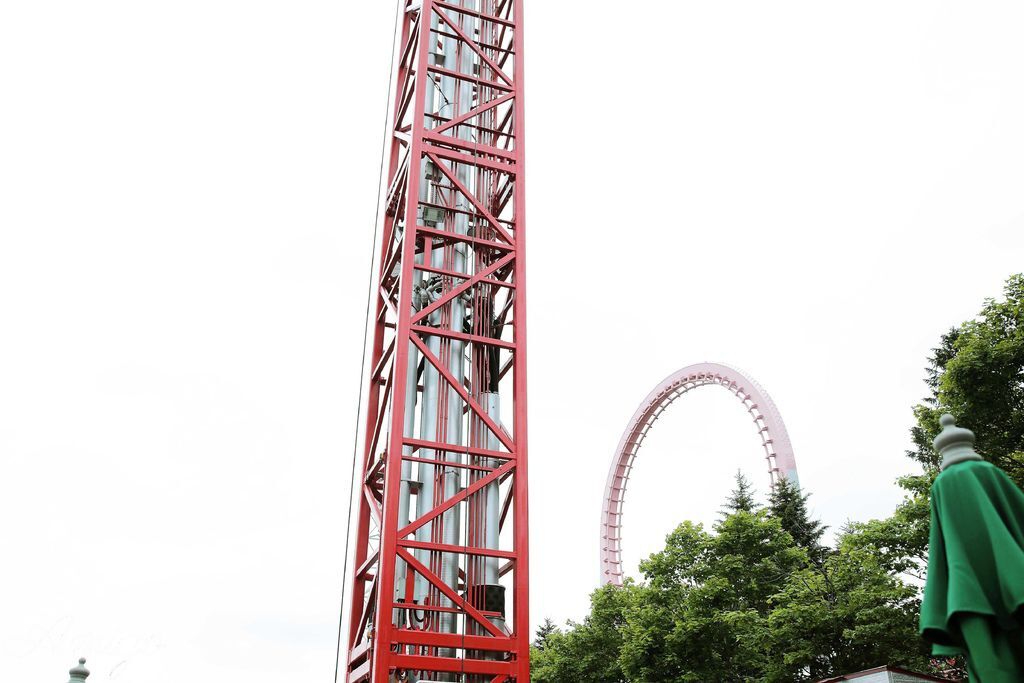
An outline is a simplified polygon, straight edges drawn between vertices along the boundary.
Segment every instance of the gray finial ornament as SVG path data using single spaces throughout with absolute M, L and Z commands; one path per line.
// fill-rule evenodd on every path
M 86 658 L 80 658 L 77 666 L 69 670 L 70 678 L 68 683 L 77 683 L 84 682 L 90 673 L 85 667 Z
M 951 465 L 970 460 L 984 460 L 974 450 L 975 435 L 972 431 L 956 426 L 954 417 L 948 413 L 941 415 L 940 424 L 943 428 L 939 435 L 934 439 L 933 446 L 943 458 L 939 468 L 944 470 Z

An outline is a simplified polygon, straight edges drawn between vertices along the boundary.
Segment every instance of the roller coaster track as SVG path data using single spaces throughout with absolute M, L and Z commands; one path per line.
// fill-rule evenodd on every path
M 602 508 L 600 534 L 600 583 L 621 585 L 624 575 L 622 561 L 622 519 L 628 481 L 643 442 L 656 421 L 677 398 L 696 388 L 716 385 L 727 389 L 739 399 L 752 418 L 762 441 L 772 488 L 782 477 L 799 485 L 792 445 L 780 413 L 769 395 L 758 383 L 736 368 L 718 363 L 701 363 L 685 367 L 666 378 L 646 397 L 631 419 L 619 442 L 609 473 Z

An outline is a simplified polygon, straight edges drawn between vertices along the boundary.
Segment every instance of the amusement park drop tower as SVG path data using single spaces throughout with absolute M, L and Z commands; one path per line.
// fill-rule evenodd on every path
M 353 492 L 356 509 L 346 620 L 348 632 L 340 654 L 341 681 L 529 681 L 526 386 L 526 334 L 522 0 L 399 0 L 386 159 L 372 298 L 363 424 Z

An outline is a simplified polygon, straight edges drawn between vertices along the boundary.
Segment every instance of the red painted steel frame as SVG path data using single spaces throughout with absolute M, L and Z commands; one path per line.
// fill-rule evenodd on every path
M 346 681 L 432 680 L 529 681 L 529 664 L 526 377 L 526 315 L 522 0 L 400 0 L 400 27 L 395 67 L 395 90 L 376 283 L 365 422 L 355 495 L 357 511 L 343 668 Z M 426 368 L 437 375 L 445 400 L 460 402 L 469 428 L 456 442 L 407 433 L 406 410 L 422 398 Z M 435 494 L 430 510 L 411 519 L 400 519 L 403 462 L 460 477 L 455 495 Z M 486 548 L 471 539 L 482 490 L 498 483 L 502 505 L 500 548 Z M 510 594 L 505 617 L 486 611 L 473 563 L 499 557 L 501 582 Z M 443 81 L 472 84 L 472 101 L 448 110 L 428 104 Z M 437 537 L 417 538 L 416 531 L 440 525 L 454 513 L 466 515 L 468 531 L 454 544 Z M 449 319 L 453 307 L 468 298 L 475 325 L 472 332 L 431 323 L 432 316 Z M 451 360 L 430 350 L 431 340 L 443 350 L 464 343 L 469 371 L 461 381 L 452 375 Z M 469 73 L 439 64 L 442 42 L 475 62 Z M 437 570 L 440 557 L 458 558 L 459 586 L 447 585 Z M 514 416 L 511 430 L 483 406 L 483 394 L 498 394 L 504 413 Z M 456 247 L 472 251 L 472 264 L 456 271 L 448 257 Z M 414 580 L 429 583 L 432 598 L 410 607 Z M 427 278 L 434 278 L 440 296 L 426 305 L 419 298 Z M 454 615 L 458 630 L 437 627 L 443 614 Z M 456 217 L 469 215 L 469 231 L 455 231 Z M 440 267 L 431 260 L 442 249 L 448 259 Z M 500 373 L 487 361 L 499 353 Z M 493 327 L 477 323 L 496 313 Z M 414 612 L 439 616 L 412 619 Z

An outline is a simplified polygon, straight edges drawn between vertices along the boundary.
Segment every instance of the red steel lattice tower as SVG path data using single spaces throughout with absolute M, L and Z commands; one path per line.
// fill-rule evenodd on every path
M 340 662 L 345 681 L 463 681 L 467 683 L 529 680 L 525 264 L 522 0 L 401 0 L 393 76 L 395 85 L 386 152 L 388 156 L 373 293 L 365 416 L 354 491 L 357 508 L 346 637 Z

